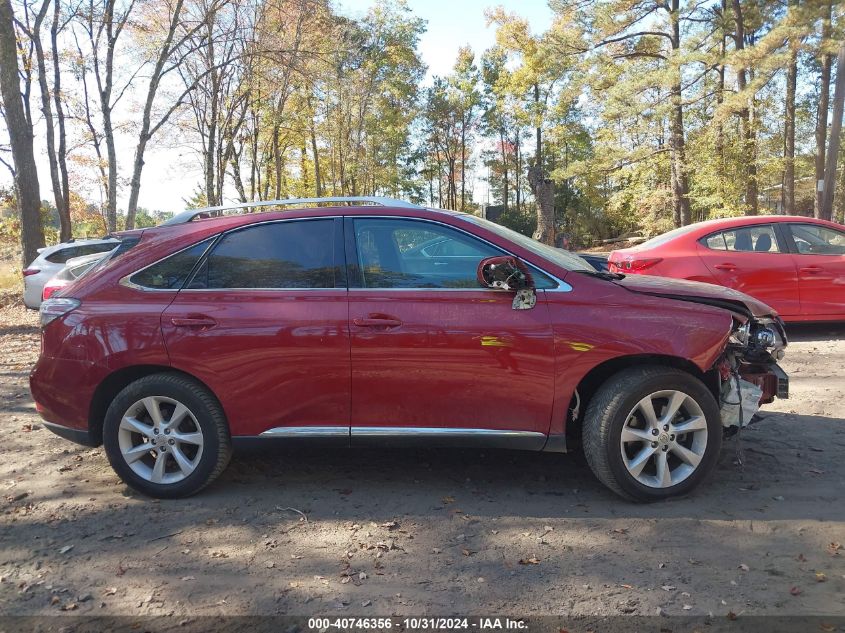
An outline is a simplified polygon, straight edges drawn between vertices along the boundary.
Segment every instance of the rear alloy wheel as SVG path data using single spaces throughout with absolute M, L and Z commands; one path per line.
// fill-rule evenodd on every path
M 219 475 L 227 464 L 231 452 L 227 425 L 219 405 L 206 389 L 189 378 L 175 374 L 156 374 L 134 382 L 121 391 L 109 407 L 104 424 L 104 445 L 112 467 L 128 485 L 150 496 L 163 497 L 181 497 L 196 493 Z
M 611 377 L 592 398 L 584 419 L 584 445 L 588 463 L 601 481 L 620 495 L 633 500 L 652 501 L 686 493 L 700 483 L 714 468 L 721 445 L 721 424 L 719 410 L 714 397 L 701 381 L 681 370 L 659 367 L 645 367 L 626 370 Z

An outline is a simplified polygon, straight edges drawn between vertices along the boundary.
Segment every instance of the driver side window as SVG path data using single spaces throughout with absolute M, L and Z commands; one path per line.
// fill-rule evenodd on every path
M 463 232 L 437 223 L 409 219 L 355 218 L 353 223 L 357 254 L 357 263 L 363 288 L 442 289 L 481 289 L 476 274 L 478 263 L 488 257 L 504 255 L 503 251 Z M 554 287 L 554 283 L 538 271 L 533 271 L 537 288 Z
M 814 224 L 789 224 L 789 229 L 796 247 L 798 254 L 819 255 L 845 255 L 845 232 Z

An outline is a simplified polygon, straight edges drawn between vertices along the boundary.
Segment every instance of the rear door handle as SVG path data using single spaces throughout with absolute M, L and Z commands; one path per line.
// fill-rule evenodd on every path
M 737 266 L 733 264 L 729 263 L 726 263 L 722 264 L 717 264 L 713 267 L 719 270 L 728 271 L 735 271 L 737 268 Z
M 359 327 L 398 327 L 402 325 L 402 321 L 394 318 L 382 317 L 372 317 L 368 318 L 357 318 L 353 319 L 353 324 Z
M 218 324 L 213 318 L 202 316 L 204 317 L 173 317 L 170 322 L 177 327 L 191 327 L 198 328 L 202 327 L 209 328 Z
M 822 268 L 818 266 L 808 266 L 810 267 L 805 267 L 800 269 L 800 272 L 803 273 L 814 274 L 818 273 L 823 272 Z

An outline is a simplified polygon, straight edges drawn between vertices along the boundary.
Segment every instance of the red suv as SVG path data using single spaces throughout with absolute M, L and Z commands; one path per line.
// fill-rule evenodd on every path
M 707 284 L 598 272 L 578 257 L 544 245 L 478 217 L 378 198 L 310 199 L 359 204 L 223 216 L 220 209 L 186 212 L 164 226 L 119 233 L 120 247 L 83 277 L 41 305 L 42 353 L 31 374 L 31 392 L 47 427 L 61 436 L 91 446 L 103 443 L 112 467 L 129 486 L 155 497 L 179 497 L 197 492 L 224 471 L 233 449 L 244 443 L 308 440 L 358 446 L 370 443 L 487 446 L 558 452 L 581 446 L 598 478 L 622 497 L 653 501 L 691 490 L 715 467 L 728 412 L 748 384 L 761 404 L 786 395 L 788 380 L 776 363 L 787 341 L 780 320 L 769 307 L 743 294 Z M 249 205 L 280 207 L 291 200 Z

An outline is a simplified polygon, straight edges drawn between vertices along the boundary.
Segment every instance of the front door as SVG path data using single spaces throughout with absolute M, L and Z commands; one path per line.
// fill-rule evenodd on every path
M 350 263 L 350 316 L 352 379 L 352 443 L 369 437 L 430 440 L 440 437 L 448 444 L 476 438 L 489 443 L 541 448 L 549 428 L 553 396 L 554 346 L 547 306 L 541 291 L 535 308 L 528 310 L 512 310 L 513 294 L 479 287 L 475 272 L 480 259 L 503 254 L 499 249 L 457 229 L 436 222 L 395 218 L 346 218 L 347 258 Z
M 296 437 L 306 436 L 333 437 L 348 444 L 350 386 L 349 341 L 345 272 L 343 265 L 342 219 L 324 218 L 260 223 L 226 233 L 216 243 L 191 280 L 162 315 L 162 327 L 173 366 L 184 367 L 208 385 L 224 404 L 232 435 Z
M 790 223 L 786 225 L 793 244 L 793 253 L 792 258 L 798 271 L 802 313 L 806 317 L 826 317 L 845 315 L 845 232 L 831 227 L 807 223 Z
M 785 244 L 770 224 L 757 224 L 725 230 L 714 234 L 702 240 L 698 247 L 699 255 L 719 284 L 745 293 L 769 305 L 783 316 L 798 315 L 801 310 L 798 289 L 798 278 L 796 268 Z

